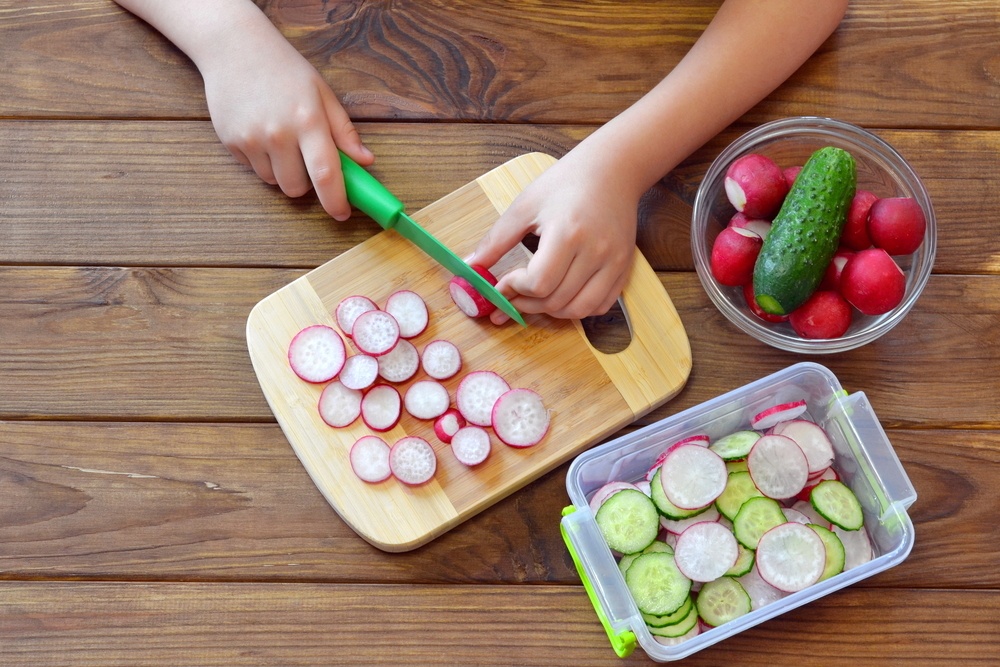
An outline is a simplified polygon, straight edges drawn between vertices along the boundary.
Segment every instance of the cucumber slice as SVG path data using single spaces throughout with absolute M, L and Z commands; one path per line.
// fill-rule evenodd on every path
M 716 506 L 722 515 L 731 521 L 734 519 L 745 501 L 753 497 L 764 496 L 755 485 L 748 470 L 738 472 L 731 472 L 728 476 L 726 487 L 720 497 L 716 499 Z
M 822 526 L 815 524 L 808 524 L 819 536 L 823 542 L 826 553 L 826 564 L 823 572 L 819 580 L 822 581 L 843 572 L 846 561 L 846 552 L 843 544 L 839 537 L 830 530 Z
M 853 491 L 842 482 L 834 480 L 825 480 L 814 487 L 810 495 L 810 501 L 812 505 L 821 516 L 832 524 L 846 530 L 859 530 L 863 525 L 863 511 L 861 505 Z
M 634 560 L 625 575 L 626 583 L 640 611 L 644 613 L 660 616 L 675 613 L 690 595 L 692 582 L 684 576 L 676 565 L 672 554 L 660 552 L 644 554 Z
M 738 555 L 736 563 L 726 572 L 724 576 L 729 577 L 741 577 L 747 574 L 752 570 L 755 559 L 755 552 L 738 543 Z
M 660 529 L 658 513 L 652 501 L 640 490 L 626 489 L 614 494 L 602 504 L 595 517 L 597 525 L 609 546 L 613 550 L 625 554 L 640 552 L 651 544 L 656 538 Z
M 714 627 L 733 620 L 751 611 L 751 599 L 747 592 L 737 580 L 730 577 L 723 577 L 704 584 L 698 593 L 696 605 L 700 617 L 708 624 Z
M 678 610 L 671 614 L 663 615 L 655 615 L 642 613 L 643 620 L 649 628 L 660 628 L 679 623 L 686 619 L 694 605 L 693 599 L 689 596 Z
M 660 627 L 654 626 L 647 626 L 651 634 L 655 636 L 672 638 L 681 636 L 686 634 L 694 628 L 698 622 L 699 614 L 695 605 L 692 605 L 686 616 L 680 621 L 676 623 Z
M 640 552 L 636 553 L 623 555 L 618 564 L 623 576 L 634 560 L 644 553 L 653 553 L 657 552 L 674 553 L 673 547 L 665 542 L 656 540 Z
M 657 509 L 662 515 L 670 519 L 677 520 L 685 519 L 696 515 L 704 511 L 707 508 L 687 509 L 682 509 L 673 504 L 667 497 L 663 489 L 661 478 L 661 469 L 658 468 L 650 481 L 650 492 L 651 498 Z
M 733 528 L 734 534 L 739 542 L 749 549 L 756 549 L 760 538 L 769 530 L 786 522 L 786 518 L 782 512 L 781 506 L 776 500 L 762 496 L 748 499 L 742 506 L 733 521 Z
M 726 461 L 734 461 L 746 458 L 750 451 L 753 445 L 761 436 L 759 432 L 751 430 L 744 430 L 732 433 L 721 438 L 710 445 L 709 449 L 715 452 Z

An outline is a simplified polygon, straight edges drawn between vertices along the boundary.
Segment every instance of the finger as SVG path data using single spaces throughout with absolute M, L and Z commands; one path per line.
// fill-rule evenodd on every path
M 281 190 L 288 196 L 294 198 L 300 197 L 307 193 L 312 187 L 310 179 L 301 150 L 297 144 L 286 144 L 273 147 L 269 154 L 274 175 Z
M 567 277 L 575 261 L 576 256 L 570 245 L 562 242 L 560 237 L 553 232 L 540 237 L 537 251 L 531 258 L 526 267 L 513 270 L 504 275 L 498 284 L 498 289 L 508 289 L 514 294 L 535 299 L 544 299 L 551 296 Z M 571 280 L 575 280 L 579 288 L 589 275 L 586 265 L 582 264 L 576 268 Z M 594 272 L 592 267 L 589 272 Z
M 375 157 L 372 151 L 363 143 L 360 135 L 344 108 L 329 89 L 321 91 L 333 140 L 336 146 L 360 165 L 369 166 L 374 162 Z
M 259 152 L 245 154 L 250 166 L 262 181 L 271 185 L 278 185 L 278 181 L 275 175 L 270 158 L 266 152 Z
M 496 264 L 505 254 L 522 241 L 534 223 L 534 220 L 520 213 L 515 203 L 503 213 L 482 238 L 474 252 L 465 260 L 471 264 L 476 264 L 489 268 Z
M 331 135 L 325 131 L 316 131 L 303 141 L 302 152 L 308 177 L 323 208 L 337 221 L 346 221 L 351 215 L 351 207 L 346 196 L 340 157 L 335 143 Z

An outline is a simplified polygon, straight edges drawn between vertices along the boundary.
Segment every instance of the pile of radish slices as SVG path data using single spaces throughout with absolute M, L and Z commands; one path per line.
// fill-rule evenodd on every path
M 805 400 L 770 407 L 755 416 L 747 428 L 713 440 L 705 435 L 692 435 L 671 444 L 660 454 L 641 481 L 611 481 L 596 490 L 589 502 L 602 535 L 619 559 L 619 568 L 651 634 L 658 642 L 673 645 L 873 559 L 873 548 L 864 524 L 862 507 L 852 490 L 838 479 L 833 446 L 825 430 L 807 418 Z
M 337 327 L 317 323 L 303 328 L 290 341 L 287 354 L 291 369 L 302 381 L 324 385 L 317 402 L 322 421 L 334 428 L 353 427 L 360 418 L 368 430 L 356 440 L 348 453 L 352 469 L 360 480 L 374 484 L 393 478 L 407 485 L 420 485 L 433 479 L 438 466 L 435 448 L 426 438 L 407 434 L 390 445 L 383 436 L 407 417 L 432 423 L 436 438 L 449 446 L 457 461 L 471 467 L 484 462 L 491 454 L 492 431 L 502 443 L 515 448 L 528 448 L 542 441 L 549 428 L 549 413 L 538 393 L 528 388 L 513 388 L 498 372 L 477 369 L 462 376 L 463 356 L 457 344 L 439 337 L 420 345 L 418 337 L 426 331 L 431 318 L 425 300 L 413 290 L 399 290 L 389 296 L 381 308 L 368 296 L 354 295 L 343 298 L 334 312 Z M 446 381 L 457 386 L 453 403 Z

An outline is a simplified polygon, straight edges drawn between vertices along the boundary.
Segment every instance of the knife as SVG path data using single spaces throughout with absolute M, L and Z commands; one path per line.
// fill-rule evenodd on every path
M 406 214 L 404 204 L 367 171 L 344 153 L 340 152 L 347 200 L 355 207 L 373 219 L 385 229 L 393 229 L 418 247 L 454 275 L 465 278 L 486 299 L 522 326 L 526 326 L 524 319 L 507 298 L 452 251 L 418 223 Z

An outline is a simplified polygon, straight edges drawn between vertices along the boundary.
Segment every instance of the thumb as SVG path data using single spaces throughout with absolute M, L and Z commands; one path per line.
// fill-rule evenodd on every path
M 475 251 L 466 261 L 470 264 L 477 264 L 488 268 L 494 265 L 510 250 L 524 239 L 531 225 L 531 218 L 525 217 L 518 214 L 514 206 L 510 206 L 500 217 L 486 233 L 479 243 Z

